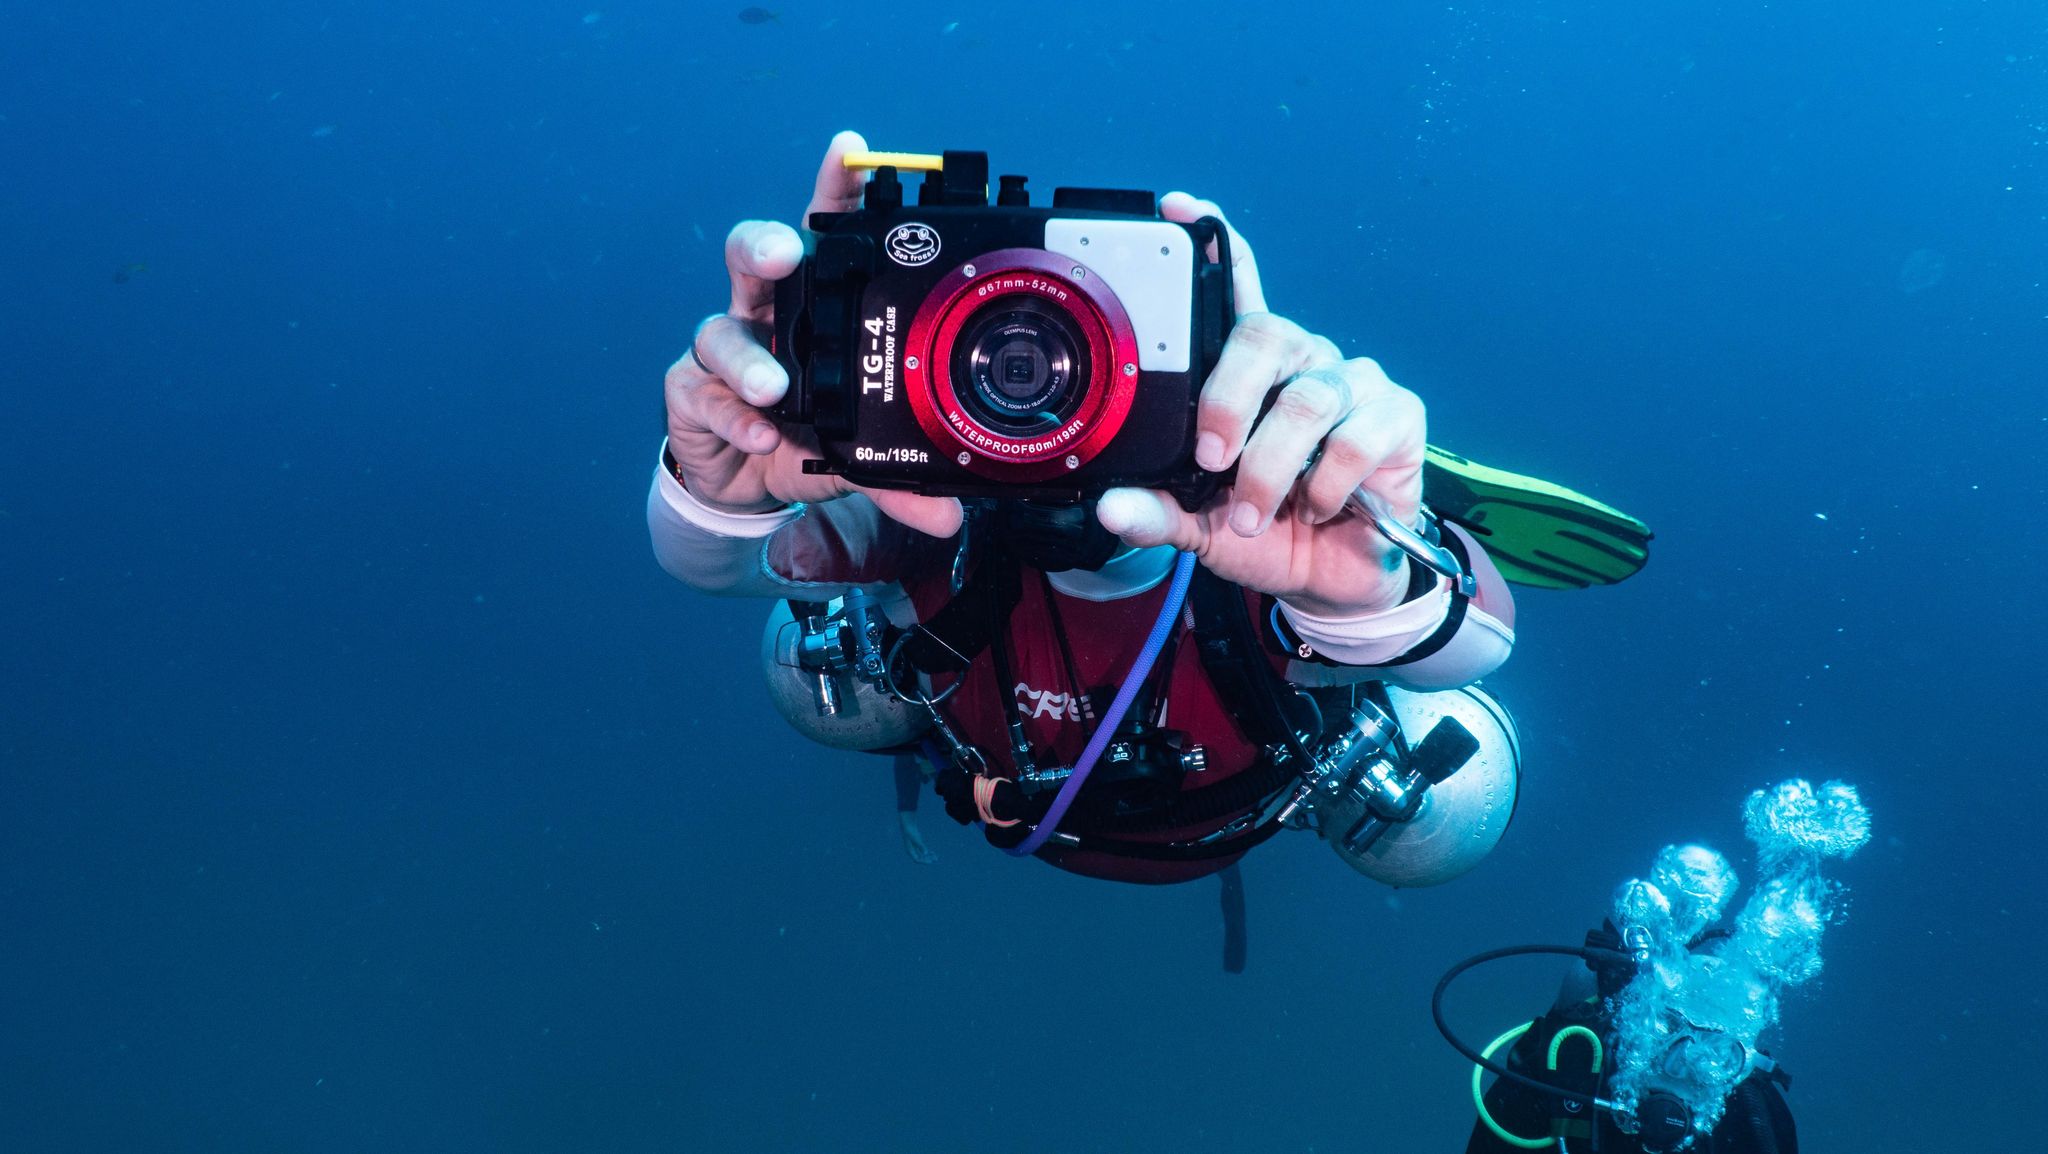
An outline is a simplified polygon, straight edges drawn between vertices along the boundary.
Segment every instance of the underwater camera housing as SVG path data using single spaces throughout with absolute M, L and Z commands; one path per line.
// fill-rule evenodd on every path
M 1002 176 L 994 205 L 989 204 L 986 153 L 949 150 L 925 177 L 911 206 L 896 164 L 878 164 L 858 210 L 810 215 L 809 253 L 794 274 L 777 284 L 771 348 L 792 383 L 775 416 L 814 431 L 820 454 L 806 471 L 842 475 L 859 484 L 944 496 L 1077 500 L 1124 485 L 1166 489 L 1191 509 L 1213 492 L 1219 478 L 1193 464 L 1196 395 L 1220 354 L 1233 315 L 1228 231 L 1213 217 L 1186 224 L 1161 219 L 1153 193 L 1131 190 L 1058 188 L 1049 207 L 1031 206 L 1023 176 Z M 904 164 L 930 159 L 891 155 Z

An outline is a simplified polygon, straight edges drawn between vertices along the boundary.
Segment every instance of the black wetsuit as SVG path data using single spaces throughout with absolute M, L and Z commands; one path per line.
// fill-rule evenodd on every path
M 1797 1154 L 1796 1132 L 1789 1107 L 1779 1087 L 1760 1074 L 1741 1082 L 1728 1102 L 1723 1117 L 1707 1140 L 1690 1148 L 1700 1154 Z M 1551 1100 L 1549 1095 L 1501 1080 L 1484 1095 L 1494 1121 L 1512 1133 L 1531 1138 L 1549 1134 Z M 1634 1138 L 1620 1131 L 1603 1111 L 1598 1136 L 1567 1139 L 1569 1154 L 1639 1154 L 1644 1149 Z M 1475 1121 L 1466 1150 L 1467 1154 L 1528 1154 L 1525 1150 L 1504 1142 L 1481 1122 Z M 1518 1044 L 1508 1067 L 1521 1073 L 1542 1069 L 1544 1046 Z
M 1731 1096 L 1720 1121 L 1707 1139 L 1688 1148 L 1701 1154 L 1797 1154 L 1797 1136 L 1791 1111 L 1778 1084 L 1759 1072 L 1742 1082 Z M 1565 1080 L 1545 1070 L 1548 1045 L 1557 1032 L 1571 1025 L 1583 1025 L 1605 1036 L 1608 1023 L 1598 1014 L 1599 1001 L 1590 975 L 1580 970 L 1567 979 L 1556 1004 L 1510 1050 L 1504 1062 L 1510 1070 L 1541 1080 L 1563 1084 Z M 1484 1098 L 1494 1122 L 1513 1134 L 1532 1139 L 1549 1135 L 1555 1097 L 1504 1079 L 1497 1079 Z M 1567 1138 L 1568 1154 L 1641 1154 L 1643 1147 L 1638 1140 L 1620 1131 L 1603 1110 L 1598 1120 L 1598 1133 Z M 1475 1120 L 1466 1154 L 1530 1154 L 1526 1150 L 1503 1141 L 1480 1120 Z M 1585 1059 L 1583 1042 L 1569 1042 L 1560 1050 L 1560 1068 Z

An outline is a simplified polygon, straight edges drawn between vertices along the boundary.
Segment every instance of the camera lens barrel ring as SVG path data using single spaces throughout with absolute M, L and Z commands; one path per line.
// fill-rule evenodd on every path
M 908 330 L 903 367 L 905 390 L 919 425 L 936 446 L 958 445 L 963 466 L 992 481 L 1031 482 L 1052 479 L 1085 465 L 1115 438 L 1136 397 L 1138 353 L 1135 331 L 1124 308 L 1104 281 L 1069 258 L 1040 249 L 1016 248 L 980 254 L 945 275 L 920 305 Z
M 952 350 L 951 378 L 970 413 L 987 428 L 1020 437 L 1056 429 L 1084 397 L 1091 370 L 1085 341 L 1065 309 L 1028 297 L 1008 293 L 977 307 L 968 319 Z

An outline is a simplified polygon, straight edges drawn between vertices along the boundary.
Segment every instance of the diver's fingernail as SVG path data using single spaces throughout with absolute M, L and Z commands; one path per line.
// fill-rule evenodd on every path
M 1131 534 L 1135 530 L 1137 522 L 1137 511 L 1133 506 L 1128 495 L 1121 491 L 1111 490 L 1099 498 L 1097 512 L 1098 520 L 1111 532 L 1120 536 Z
M 771 232 L 756 240 L 752 248 L 752 257 L 757 264 L 770 262 L 788 255 L 790 251 L 789 238 L 780 232 Z
M 749 427 L 746 436 L 749 444 L 757 450 L 764 451 L 772 447 L 776 439 L 776 432 L 773 426 L 765 422 L 756 422 Z
M 1194 456 L 1198 465 L 1206 470 L 1215 471 L 1221 469 L 1224 449 L 1223 441 L 1220 436 L 1212 432 L 1203 432 L 1198 437 L 1195 447 Z
M 1261 519 L 1257 510 L 1248 502 L 1241 501 L 1235 505 L 1230 515 L 1229 522 L 1233 530 L 1241 536 L 1249 537 L 1258 534 Z

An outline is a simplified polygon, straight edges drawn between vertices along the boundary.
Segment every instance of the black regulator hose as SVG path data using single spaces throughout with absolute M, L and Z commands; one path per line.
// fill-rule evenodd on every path
M 1443 1004 L 1446 993 L 1452 982 L 1469 970 L 1481 965 L 1511 957 L 1549 955 L 1577 957 L 1596 967 L 1605 964 L 1633 968 L 1635 957 L 1625 952 L 1586 946 L 1520 945 L 1491 950 L 1470 957 L 1451 967 L 1438 982 L 1432 995 L 1431 1008 L 1436 1027 L 1445 1038 L 1462 1056 L 1499 1077 L 1565 1100 L 1590 1106 L 1609 1107 L 1608 1103 L 1596 1097 L 1549 1084 L 1513 1071 L 1485 1056 L 1456 1035 L 1446 1020 Z

